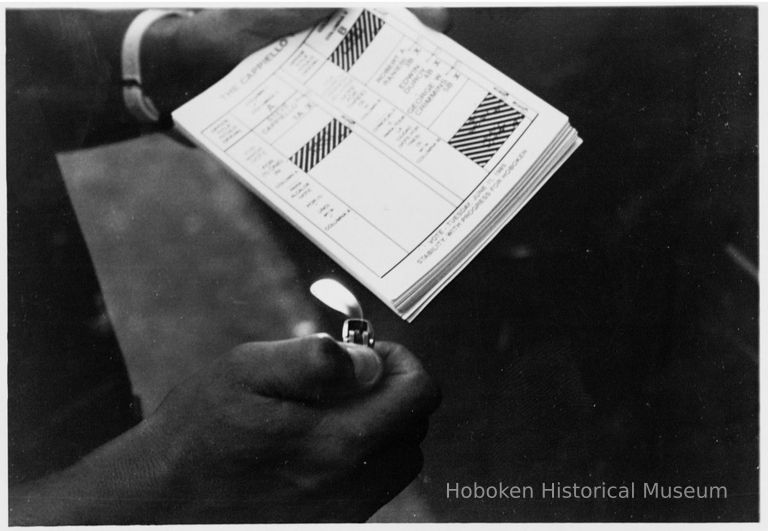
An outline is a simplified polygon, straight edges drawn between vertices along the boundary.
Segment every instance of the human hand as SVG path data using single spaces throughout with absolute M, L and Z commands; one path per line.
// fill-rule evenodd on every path
M 334 13 L 338 9 L 285 8 L 281 9 L 218 9 L 197 11 L 192 17 L 168 17 L 161 19 L 150 26 L 142 42 L 142 69 L 145 89 L 160 111 L 171 111 L 215 82 L 237 65 L 244 58 L 279 38 L 308 28 Z M 439 31 L 445 30 L 449 23 L 448 10 L 439 8 L 419 8 L 411 10 L 426 24 Z
M 438 406 L 438 392 L 416 358 L 402 346 L 381 341 L 375 351 L 362 346 L 343 347 L 327 336 L 312 336 L 298 340 L 243 344 L 172 391 L 156 412 L 144 422 L 143 430 L 163 449 L 158 500 L 162 516 L 152 521 L 183 522 L 206 522 L 363 521 L 406 486 L 421 469 L 422 459 L 419 444 L 426 433 L 427 417 Z

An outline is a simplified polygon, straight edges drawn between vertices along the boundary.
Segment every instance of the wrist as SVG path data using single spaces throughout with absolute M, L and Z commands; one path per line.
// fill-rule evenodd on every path
M 175 481 L 180 462 L 180 453 L 176 451 L 177 447 L 157 430 L 149 420 L 145 419 L 125 434 L 121 441 L 125 450 L 122 454 L 131 460 L 136 465 L 124 469 L 125 476 L 116 478 L 124 481 L 132 477 L 139 480 L 137 486 L 150 497 L 161 496 L 170 489 Z
M 185 102 L 184 94 L 185 90 L 184 81 L 187 77 L 186 73 L 187 69 L 183 63 L 184 57 L 179 48 L 178 30 L 183 22 L 183 17 L 175 16 L 167 16 L 156 21 L 148 27 L 142 38 L 140 60 L 144 92 L 153 102 L 160 114 L 167 114 Z
M 94 499 L 103 498 L 103 511 L 98 511 L 96 515 L 84 520 L 96 523 L 155 523 L 165 515 L 169 509 L 167 500 L 172 492 L 176 470 L 174 455 L 162 439 L 158 437 L 151 425 L 145 420 L 127 432 L 92 453 L 81 462 L 82 467 L 89 472 L 95 492 Z
M 154 523 L 167 517 L 172 508 L 171 497 L 177 468 L 175 458 L 149 424 L 144 422 L 94 451 L 69 468 L 25 484 L 12 486 L 9 495 L 9 517 L 12 525 L 73 525 Z

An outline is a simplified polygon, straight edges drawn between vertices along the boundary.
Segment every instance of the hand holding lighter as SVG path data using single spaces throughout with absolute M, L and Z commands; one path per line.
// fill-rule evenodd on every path
M 374 330 L 371 322 L 363 317 L 362 308 L 353 294 L 336 280 L 327 278 L 316 281 L 310 288 L 311 293 L 322 302 L 328 306 L 348 316 L 343 325 L 342 332 L 342 340 L 347 343 L 353 343 L 367 346 L 373 348 L 375 343 Z

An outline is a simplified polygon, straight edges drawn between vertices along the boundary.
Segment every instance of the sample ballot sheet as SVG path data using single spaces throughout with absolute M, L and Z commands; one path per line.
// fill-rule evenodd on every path
M 313 29 L 275 42 L 246 59 L 224 79 L 172 114 L 178 127 L 224 163 L 240 179 L 400 314 L 409 314 L 395 302 L 411 295 L 421 302 L 428 291 L 430 299 L 504 225 L 507 211 L 515 213 L 578 144 L 578 138 L 565 116 L 446 37 L 426 28 L 405 9 L 380 10 L 367 8 L 341 11 Z

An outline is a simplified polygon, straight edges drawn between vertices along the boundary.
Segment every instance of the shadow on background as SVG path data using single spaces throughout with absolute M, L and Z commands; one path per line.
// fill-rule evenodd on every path
M 102 282 L 108 309 L 146 412 L 151 412 L 172 385 L 240 342 L 283 338 L 324 329 L 338 336 L 342 319 L 315 305 L 307 286 L 319 276 L 333 273 L 354 289 L 381 337 L 402 342 L 418 353 L 443 388 L 444 400 L 423 446 L 427 460 L 421 478 L 376 518 L 380 520 L 495 521 L 671 521 L 756 520 L 758 516 L 757 247 L 757 9 L 749 8 L 557 9 L 456 9 L 451 37 L 567 114 L 586 142 L 498 238 L 410 325 L 404 323 L 200 151 L 182 147 L 161 134 L 100 149 L 65 154 L 59 157 Z M 729 490 L 727 500 L 541 500 L 541 482 L 590 484 L 723 485 Z M 538 492 L 534 500 L 446 500 L 446 484 L 498 484 L 532 485 Z

